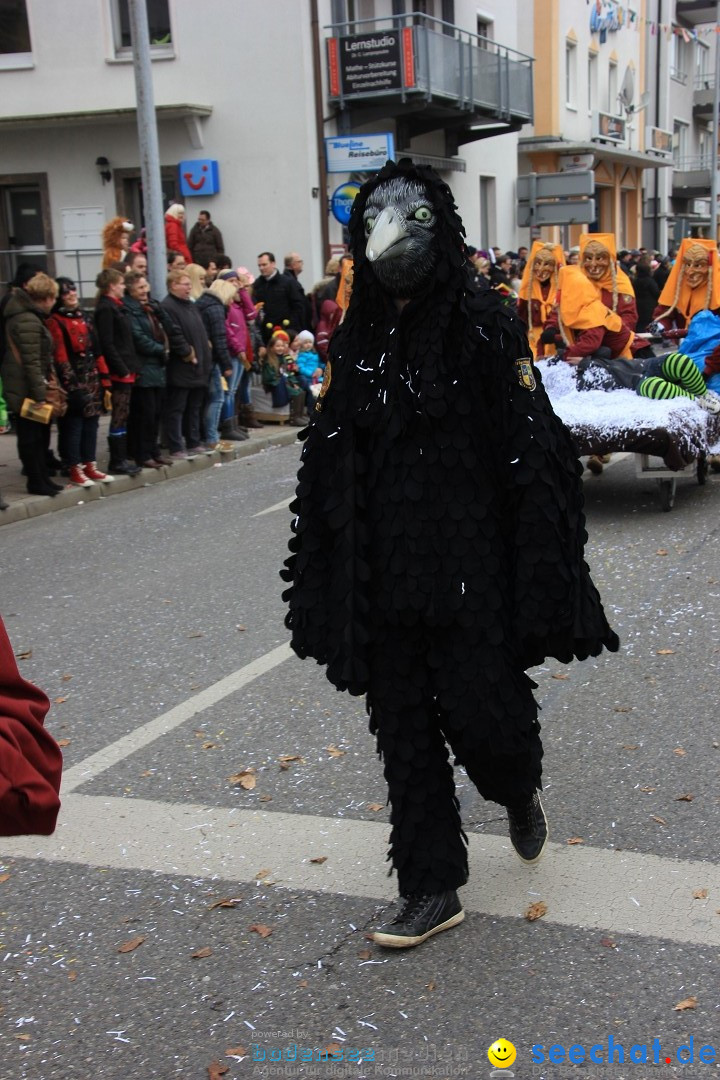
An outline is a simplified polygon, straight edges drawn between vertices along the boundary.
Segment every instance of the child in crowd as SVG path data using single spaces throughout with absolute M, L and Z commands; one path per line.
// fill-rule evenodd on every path
M 309 330 L 302 330 L 297 335 L 291 345 L 296 354 L 299 384 L 305 392 L 305 402 L 308 414 L 313 411 L 315 398 L 311 389 L 311 385 L 321 383 L 324 375 L 325 362 L 321 360 L 315 346 L 315 338 Z
M 290 350 L 290 336 L 282 327 L 276 326 L 273 330 L 267 345 L 262 367 L 262 383 L 266 391 L 271 394 L 273 408 L 280 408 L 290 403 L 290 426 L 304 426 L 304 392 L 300 383 L 297 363 Z

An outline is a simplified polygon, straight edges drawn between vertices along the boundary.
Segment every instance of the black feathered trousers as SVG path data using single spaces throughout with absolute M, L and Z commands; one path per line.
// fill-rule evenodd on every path
M 370 653 L 370 689 L 367 700 L 370 722 L 383 763 L 391 811 L 390 859 L 397 872 L 400 895 L 440 892 L 462 886 L 468 879 L 466 839 L 462 829 L 450 751 L 485 799 L 509 806 L 524 802 L 541 786 L 542 745 L 532 682 L 500 648 L 489 645 L 486 634 L 456 627 L 429 629 L 418 626 L 383 627 Z

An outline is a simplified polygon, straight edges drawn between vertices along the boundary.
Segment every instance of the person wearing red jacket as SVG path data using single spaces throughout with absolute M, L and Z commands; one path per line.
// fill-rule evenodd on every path
M 54 343 L 54 364 L 58 379 L 67 396 L 67 410 L 64 416 L 58 418 L 59 446 L 61 456 L 67 468 L 71 486 L 90 487 L 100 481 L 111 482 L 114 478 L 98 470 L 96 446 L 102 393 L 91 328 L 80 307 L 77 286 L 69 277 L 61 277 L 56 280 L 60 291 L 52 313 L 46 323 Z
M 54 831 L 60 806 L 59 794 L 62 769 L 62 755 L 57 743 L 44 728 L 43 723 L 50 706 L 46 693 L 20 676 L 11 643 L 0 618 L 0 837 L 32 834 L 49 835 Z
M 165 234 L 167 250 L 181 253 L 188 264 L 193 262 L 191 254 L 186 240 L 183 226 L 185 218 L 185 208 L 182 204 L 174 203 L 168 209 L 165 214 Z

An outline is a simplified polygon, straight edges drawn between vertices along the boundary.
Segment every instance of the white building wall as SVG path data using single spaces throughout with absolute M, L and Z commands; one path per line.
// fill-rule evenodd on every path
M 319 186 L 318 146 L 316 137 L 310 0 L 213 0 L 209 3 L 170 0 L 174 57 L 152 61 L 156 106 L 211 105 L 213 114 L 197 122 L 203 146 L 192 146 L 190 131 L 183 120 L 160 120 L 158 130 L 161 165 L 171 167 L 186 158 L 217 158 L 222 189 L 216 197 L 186 197 L 188 229 L 201 209 L 208 209 L 225 237 L 226 247 L 236 263 L 254 267 L 258 251 L 270 248 L 280 259 L 289 250 L 299 250 L 305 258 L 305 288 L 322 275 L 325 254 L 321 247 L 321 214 L 326 210 L 322 193 L 312 195 Z M 0 118 L 135 108 L 133 64 L 115 58 L 112 28 L 112 0 L 27 0 L 34 66 L 27 70 L 0 70 Z M 63 210 L 102 207 L 106 220 L 117 212 L 114 184 L 103 184 L 95 166 L 97 156 L 107 157 L 113 170 L 138 168 L 136 122 L 126 117 L 96 123 L 29 125 L 2 133 L 0 174 L 47 173 L 54 246 L 63 246 Z M 485 240 L 507 249 L 518 245 L 514 205 L 517 137 L 513 133 L 462 145 L 458 154 L 467 161 L 467 173 L 447 173 L 472 243 L 480 244 L 480 176 L 494 178 L 496 235 Z M 474 33 L 479 13 L 492 21 L 495 41 L 517 48 L 517 0 L 456 0 L 456 23 Z M 444 155 L 442 135 L 418 141 L 426 151 Z M 321 54 L 324 115 L 328 115 L 324 33 Z M 331 22 L 330 0 L 318 0 L 321 28 Z M 375 17 L 391 14 L 391 0 L 374 0 Z M 330 242 L 342 241 L 342 228 L 329 217 Z M 328 194 L 345 178 L 329 176 Z M 325 124 L 324 135 L 337 133 L 334 121 Z

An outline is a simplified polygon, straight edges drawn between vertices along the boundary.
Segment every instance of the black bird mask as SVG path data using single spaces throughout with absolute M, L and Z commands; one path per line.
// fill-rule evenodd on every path
M 383 292 L 397 298 L 412 299 L 425 292 L 434 279 L 447 282 L 456 274 L 459 281 L 462 277 L 464 228 L 456 210 L 451 191 L 434 170 L 426 166 L 416 166 L 407 158 L 397 163 L 389 161 L 381 172 L 364 184 L 355 201 L 350 223 L 351 247 L 355 262 L 356 283 L 361 286 L 362 279 L 375 282 Z

